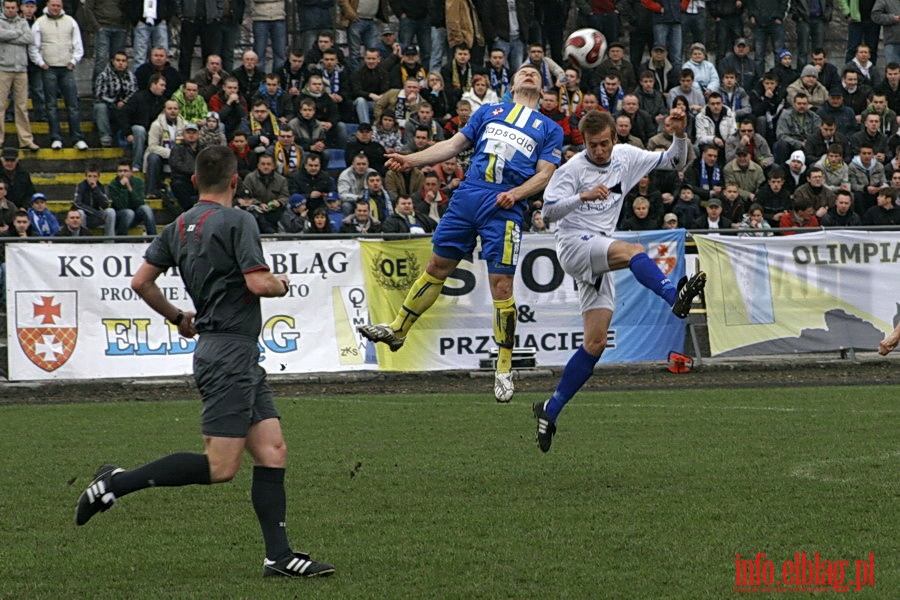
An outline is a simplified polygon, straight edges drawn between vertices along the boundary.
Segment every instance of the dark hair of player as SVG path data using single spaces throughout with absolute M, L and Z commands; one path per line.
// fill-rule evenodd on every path
M 201 151 L 197 156 L 195 166 L 198 190 L 201 195 L 205 193 L 221 193 L 226 191 L 237 168 L 237 162 L 235 154 L 226 146 L 211 146 Z

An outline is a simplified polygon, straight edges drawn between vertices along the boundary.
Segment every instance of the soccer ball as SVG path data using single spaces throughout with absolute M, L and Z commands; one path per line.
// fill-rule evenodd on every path
M 574 31 L 567 39 L 564 48 L 564 56 L 574 65 L 583 69 L 591 69 L 597 67 L 604 58 L 607 50 L 607 42 L 603 34 L 594 29 L 585 28 Z

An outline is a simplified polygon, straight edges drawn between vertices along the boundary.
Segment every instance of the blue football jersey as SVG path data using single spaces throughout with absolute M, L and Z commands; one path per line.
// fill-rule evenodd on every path
M 518 186 L 535 174 L 537 161 L 542 159 L 557 165 L 561 162 L 561 151 L 564 133 L 557 123 L 539 112 L 523 105 L 510 102 L 506 103 L 482 105 L 473 115 L 460 132 L 472 141 L 474 149 L 465 179 L 473 183 L 482 182 L 499 185 L 506 189 Z

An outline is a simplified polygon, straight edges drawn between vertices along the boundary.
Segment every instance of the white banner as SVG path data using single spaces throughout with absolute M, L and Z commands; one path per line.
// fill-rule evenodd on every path
M 129 288 L 131 277 L 142 262 L 146 244 L 7 244 L 7 263 L 9 372 L 12 380 L 69 379 L 182 375 L 191 373 L 194 341 L 178 336 L 177 329 L 153 311 Z M 367 304 L 360 270 L 359 245 L 355 240 L 264 241 L 263 249 L 273 273 L 290 275 L 291 292 L 283 298 L 262 300 L 263 330 L 260 337 L 261 363 L 271 373 L 323 372 L 378 368 L 365 362 L 363 341 L 356 332 L 356 325 L 367 322 Z M 187 310 L 193 306 L 178 275 L 168 271 L 157 282 L 173 304 Z
M 714 356 L 730 356 L 827 351 L 851 348 L 875 350 L 879 342 L 900 316 L 900 298 L 896 286 L 900 273 L 900 234 L 895 232 L 854 230 L 821 232 L 779 237 L 760 237 L 696 236 L 702 266 L 709 276 L 705 292 L 711 351 Z
M 360 337 L 355 328 L 371 319 L 377 322 L 392 319 L 408 288 L 426 264 L 432 248 L 428 239 L 380 243 L 386 249 L 364 261 L 360 240 L 306 240 L 298 241 L 263 241 L 263 251 L 274 274 L 288 274 L 292 284 L 288 297 L 262 300 L 263 330 L 259 340 L 262 365 L 271 373 L 303 373 L 373 369 L 402 370 L 476 369 L 494 345 L 492 334 L 493 311 L 484 261 L 461 262 L 435 305 L 417 325 L 402 351 L 387 353 Z M 130 288 L 130 280 L 142 261 L 146 244 L 81 244 L 55 243 L 6 245 L 7 260 L 9 373 L 12 380 L 75 379 L 186 375 L 191 373 L 194 341 L 180 337 L 176 328 L 150 309 Z M 584 339 L 575 282 L 564 274 L 556 258 L 554 237 L 549 235 L 525 235 L 514 290 L 518 311 L 517 346 L 534 348 L 539 366 L 563 366 Z M 682 350 L 683 326 L 664 302 L 638 284 L 626 269 L 615 274 L 620 308 L 611 327 L 605 362 L 664 359 L 669 350 Z M 662 268 L 676 278 L 683 270 L 683 233 L 647 232 L 625 238 L 643 243 Z M 170 301 L 185 310 L 193 306 L 175 270 L 165 273 L 157 282 Z M 384 289 L 392 290 L 393 297 L 386 297 Z M 371 248 L 380 242 L 363 242 Z

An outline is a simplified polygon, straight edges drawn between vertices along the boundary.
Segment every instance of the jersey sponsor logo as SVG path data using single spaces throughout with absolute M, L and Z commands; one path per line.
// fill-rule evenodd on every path
M 614 194 L 611 194 L 606 200 L 582 202 L 578 209 L 580 211 L 584 213 L 602 213 L 612 209 L 618 210 L 621 208 L 617 198 L 613 198 Z
M 520 131 L 501 123 L 488 123 L 481 138 L 484 140 L 489 140 L 500 141 L 527 156 L 532 157 L 537 147 L 536 141 L 531 137 Z
M 52 372 L 67 362 L 74 352 L 78 334 L 77 312 L 77 291 L 17 291 L 15 296 L 16 324 L 17 338 L 25 356 L 34 364 L 45 371 Z

